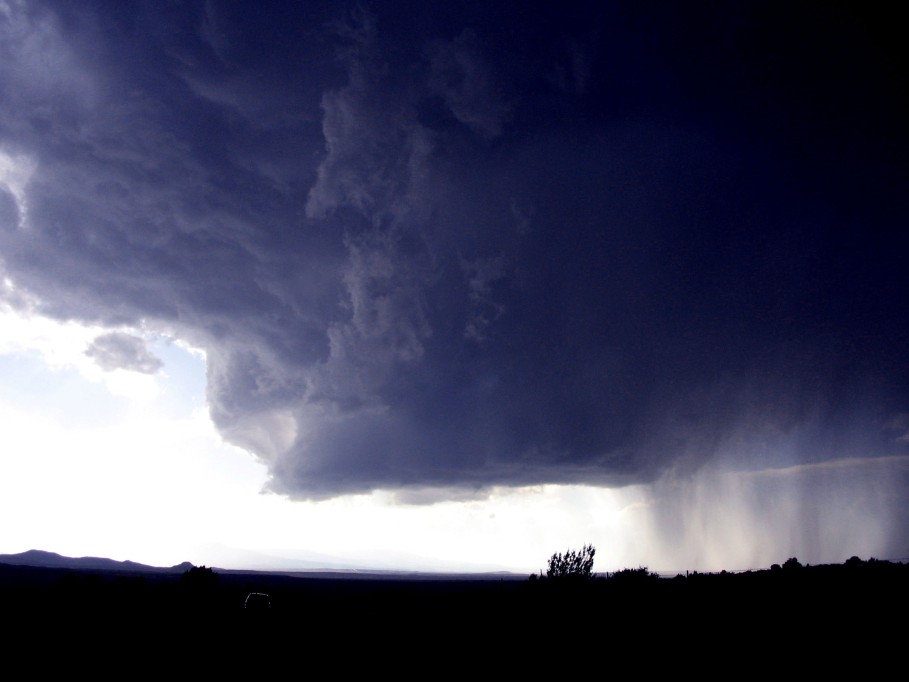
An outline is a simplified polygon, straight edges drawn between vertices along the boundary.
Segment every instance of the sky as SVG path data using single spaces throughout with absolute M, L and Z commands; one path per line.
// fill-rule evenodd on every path
M 835 2 L 559 2 L 533 8 L 506 2 L 0 1 L 0 554 L 35 549 L 169 566 L 184 561 L 227 568 L 338 567 L 426 570 L 538 572 L 554 552 L 594 544 L 598 573 L 642 566 L 664 573 L 765 568 L 793 557 L 810 564 L 909 557 L 909 186 L 905 45 L 890 9 Z

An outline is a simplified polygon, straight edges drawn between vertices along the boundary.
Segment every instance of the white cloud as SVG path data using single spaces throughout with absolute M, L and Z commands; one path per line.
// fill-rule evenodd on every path
M 36 168 L 36 162 L 26 155 L 14 155 L 7 153 L 0 149 L 0 189 L 5 188 L 14 199 L 17 211 L 17 227 L 22 228 L 27 225 L 27 218 L 28 208 L 25 189 Z M 0 230 L 5 227 L 0 224 Z
M 72 322 L 62 322 L 38 315 L 19 312 L 0 301 L 0 355 L 38 355 L 48 368 L 58 371 L 75 370 L 86 380 L 104 385 L 112 394 L 147 400 L 158 394 L 159 388 L 154 376 L 118 368 L 106 369 L 98 365 L 85 350 L 92 348 L 96 339 L 112 332 L 104 328 Z

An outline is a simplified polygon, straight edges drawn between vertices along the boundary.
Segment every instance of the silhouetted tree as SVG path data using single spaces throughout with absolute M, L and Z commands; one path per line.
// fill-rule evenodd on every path
M 180 581 L 183 586 L 193 589 L 206 589 L 215 587 L 218 582 L 218 574 L 211 569 L 204 566 L 198 567 L 195 566 L 182 574 Z
M 546 577 L 550 579 L 575 580 L 589 580 L 592 576 L 592 569 L 594 561 L 595 549 L 592 545 L 587 544 L 577 551 L 568 549 L 565 553 L 554 553 L 549 559 Z
M 202 567 L 193 567 L 180 575 L 180 585 L 179 597 L 183 607 L 197 613 L 210 613 L 214 607 L 218 591 L 217 589 L 219 577 L 211 568 Z
M 783 563 L 782 568 L 785 570 L 795 570 L 803 568 L 802 564 L 794 557 L 788 559 Z
M 845 566 L 850 568 L 854 568 L 861 567 L 864 562 L 857 556 L 853 555 L 845 562 Z

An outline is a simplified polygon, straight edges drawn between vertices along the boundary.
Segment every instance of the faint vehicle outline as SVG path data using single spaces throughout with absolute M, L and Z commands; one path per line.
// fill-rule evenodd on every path
M 244 609 L 251 611 L 269 611 L 272 607 L 271 596 L 267 593 L 261 592 L 249 592 L 244 601 Z

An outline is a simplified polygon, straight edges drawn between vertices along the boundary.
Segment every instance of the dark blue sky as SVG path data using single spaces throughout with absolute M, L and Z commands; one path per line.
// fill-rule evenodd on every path
M 18 293 L 7 301 L 20 306 L 25 291 L 52 317 L 167 332 L 207 350 L 210 413 L 226 438 L 254 452 L 270 469 L 272 490 L 301 499 L 380 489 L 483 491 L 487 486 L 569 482 L 624 485 L 716 466 L 758 469 L 854 458 L 906 457 L 909 432 L 906 79 L 904 43 L 888 10 L 846 3 L 686 2 L 560 2 L 541 9 L 517 3 L 37 2 L 0 6 L 0 225 L 0 267 Z M 99 361 L 155 372 L 161 363 L 130 337 L 111 335 L 93 346 Z

